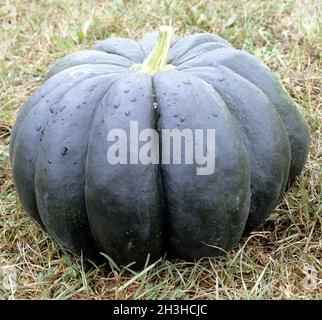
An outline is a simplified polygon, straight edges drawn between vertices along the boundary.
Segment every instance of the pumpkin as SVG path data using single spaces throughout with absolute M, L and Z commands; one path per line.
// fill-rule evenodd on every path
M 143 266 L 149 254 L 151 262 L 168 252 L 170 257 L 193 259 L 216 255 L 235 246 L 243 234 L 260 226 L 278 203 L 283 193 L 301 172 L 307 157 L 309 144 L 309 132 L 303 117 L 274 74 L 255 57 L 243 51 L 235 49 L 226 41 L 218 36 L 207 33 L 194 34 L 181 38 L 173 37 L 171 27 L 161 27 L 160 32 L 147 34 L 139 41 L 122 38 L 112 38 L 99 42 L 93 49 L 73 53 L 58 61 L 49 72 L 44 82 L 27 101 L 19 113 L 11 136 L 10 155 L 15 186 L 22 205 L 31 218 L 69 251 L 93 259 L 102 251 L 118 263 L 124 265 L 134 261 L 137 266 Z M 153 128 L 160 132 L 164 129 L 215 129 L 215 171 L 206 175 L 196 175 L 196 163 L 188 164 L 141 163 L 133 164 L 110 163 L 106 158 L 108 132 L 114 128 L 120 128 L 129 134 L 131 121 L 137 121 L 138 129 Z M 154 147 L 162 149 L 162 138 Z

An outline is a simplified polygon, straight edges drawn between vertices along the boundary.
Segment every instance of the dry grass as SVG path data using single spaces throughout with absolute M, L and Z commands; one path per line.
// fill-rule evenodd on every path
M 4 278 L 0 280 L 0 299 L 166 299 L 322 299 L 322 227 L 321 210 L 322 161 L 321 124 L 321 18 L 318 0 L 276 1 L 245 0 L 241 1 L 159 1 L 155 0 L 145 1 L 65 1 L 61 0 L 41 1 L 0 1 L 0 150 L 0 266 Z M 58 58 L 68 53 L 91 46 L 96 40 L 116 35 L 138 38 L 145 32 L 171 21 L 178 33 L 208 31 L 216 33 L 231 41 L 234 46 L 248 51 L 259 57 L 277 73 L 288 91 L 301 108 L 310 126 L 312 139 L 310 155 L 303 174 L 261 230 L 242 240 L 239 246 L 220 259 L 204 259 L 195 263 L 162 260 L 151 267 L 138 273 L 116 267 L 84 265 L 80 260 L 68 254 L 31 222 L 20 206 L 14 190 L 8 158 L 8 144 L 11 126 L 21 105 L 42 81 L 50 65 Z M 4 274 L 15 267 L 17 277 L 16 286 L 9 287 Z M 8 15 L 16 10 L 16 15 L 9 20 Z

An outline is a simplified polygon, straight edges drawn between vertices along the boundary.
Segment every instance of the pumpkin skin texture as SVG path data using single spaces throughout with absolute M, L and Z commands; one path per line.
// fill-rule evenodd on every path
M 139 42 L 130 39 L 116 38 L 100 41 L 93 49 L 70 54 L 56 63 L 49 72 L 44 82 L 27 101 L 20 111 L 12 132 L 10 144 L 10 157 L 16 190 L 23 207 L 33 220 L 69 251 L 95 260 L 101 251 L 123 266 L 134 261 L 136 267 L 143 267 L 149 254 L 151 263 L 168 252 L 169 256 L 187 259 L 196 259 L 206 256 L 215 256 L 235 246 L 245 232 L 252 231 L 263 223 L 278 203 L 283 193 L 302 171 L 307 157 L 309 145 L 309 131 L 303 117 L 274 74 L 255 57 L 245 52 L 234 49 L 225 39 L 206 33 L 171 39 L 167 60 L 171 67 L 152 74 L 138 71 L 132 67 L 146 60 L 158 41 L 158 32 L 147 33 Z M 209 175 L 196 175 L 196 164 L 145 164 L 112 164 L 107 161 L 107 133 L 116 127 L 130 133 L 130 121 L 138 121 L 139 130 L 152 128 L 160 132 L 164 129 L 216 129 L 215 172 Z M 156 149 L 162 150 L 161 134 Z M 139 142 L 139 149 L 145 142 Z

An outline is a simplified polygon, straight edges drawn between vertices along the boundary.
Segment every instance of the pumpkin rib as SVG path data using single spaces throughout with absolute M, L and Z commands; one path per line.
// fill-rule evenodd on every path
M 86 75 L 85 79 L 75 79 L 75 83 L 70 84 L 67 88 L 60 86 L 49 92 L 49 95 L 43 96 L 35 105 L 31 106 L 29 110 L 19 124 L 20 128 L 17 132 L 15 139 L 15 145 L 13 146 L 12 157 L 13 176 L 17 192 L 22 203 L 25 209 L 36 222 L 44 228 L 44 226 L 39 215 L 35 199 L 34 180 L 34 165 L 36 158 L 36 151 L 42 135 L 42 131 L 44 128 L 51 115 L 50 109 L 53 105 L 49 101 L 44 103 L 48 109 L 47 113 L 43 112 L 44 106 L 41 102 L 54 98 L 58 90 L 63 88 L 63 92 L 55 99 L 59 99 L 82 80 L 86 80 L 88 78 Z M 45 117 L 40 124 L 36 122 L 35 111 L 36 108 L 41 109 L 40 116 Z M 22 141 L 25 145 L 24 149 L 21 149 L 21 143 Z M 17 155 L 19 161 L 17 164 Z M 36 130 L 40 127 L 39 131 Z
M 196 34 L 187 36 L 181 39 L 171 48 L 173 50 L 170 50 L 169 55 L 168 63 L 172 63 L 176 64 L 176 62 L 193 49 L 194 49 L 206 43 L 212 43 L 210 42 L 219 43 L 229 47 L 230 45 L 227 41 L 222 38 L 218 36 L 207 33 L 202 33 L 200 34 Z
M 165 128 L 196 129 L 216 128 L 216 167 L 213 175 L 196 175 L 196 165 L 182 163 L 178 166 L 161 163 L 162 178 L 169 217 L 168 233 L 170 236 L 170 254 L 182 258 L 194 259 L 221 253 L 217 248 L 228 249 L 233 244 L 237 243 L 242 233 L 249 211 L 250 187 L 247 155 L 234 123 L 230 121 L 230 115 L 224 102 L 211 86 L 196 77 L 177 71 L 164 71 L 153 75 L 154 87 L 160 115 L 158 127 L 160 131 Z M 214 108 L 218 114 L 215 118 L 212 114 Z
M 133 65 L 132 61 L 128 59 L 118 55 L 106 53 L 102 51 L 90 50 L 84 50 L 86 51 L 75 52 L 66 56 L 55 63 L 46 76 L 45 81 L 54 75 L 60 72 L 69 68 L 76 67 L 87 66 L 98 67 L 102 66 L 107 67 L 117 67 L 128 68 Z M 101 57 L 94 57 L 98 55 Z M 94 60 L 97 59 L 97 61 Z
M 138 121 L 138 134 L 144 129 L 153 127 L 155 120 L 153 105 L 151 76 L 144 73 L 128 73 L 114 84 L 102 103 L 102 107 L 97 110 L 90 134 L 86 165 L 86 202 L 91 230 L 99 246 L 114 260 L 123 265 L 136 261 L 136 267 L 141 267 L 145 264 L 148 252 L 150 256 L 150 263 L 162 256 L 163 248 L 162 241 L 161 202 L 159 186 L 158 167 L 152 164 L 130 163 L 129 152 L 125 153 L 128 157 L 126 163 L 114 166 L 107 158 L 107 152 L 116 142 L 107 140 L 106 134 L 111 133 L 113 129 L 122 129 L 126 134 L 127 139 L 130 135 L 130 121 Z
M 88 132 L 94 115 L 101 101 L 108 91 L 110 87 L 117 79 L 118 75 L 112 74 L 104 74 L 97 77 L 90 78 L 80 83 L 71 90 L 61 99 L 61 103 L 67 107 L 51 117 L 47 123 L 46 130 L 38 151 L 35 169 L 35 187 L 37 206 L 42 220 L 50 234 L 68 250 L 80 256 L 82 250 L 85 256 L 94 258 L 97 253 L 97 248 L 90 230 L 85 202 L 85 162 L 88 143 Z
M 191 50 L 187 52 L 179 58 L 173 61 L 174 60 L 170 61 L 176 65 L 179 65 L 188 62 L 193 59 L 201 55 L 201 54 L 210 53 L 210 52 L 225 48 L 229 48 L 228 46 L 222 43 L 218 42 L 208 42 L 200 44 L 196 47 L 192 48 Z
M 290 165 L 290 149 L 288 137 L 286 130 L 282 121 L 274 106 L 265 94 L 249 81 L 235 73 L 227 67 L 218 65 L 217 67 L 203 67 L 187 69 L 184 71 L 192 73 L 208 83 L 217 91 L 225 102 L 230 112 L 234 117 L 244 141 L 250 162 L 251 182 L 251 204 L 249 216 L 246 225 L 246 231 L 253 230 L 263 223 L 277 204 L 287 184 Z
M 102 41 L 96 44 L 93 49 L 96 50 L 119 55 L 130 60 L 134 63 L 140 63 L 144 60 L 144 56 L 141 48 L 139 44 L 135 41 L 131 39 L 127 38 L 111 38 Z

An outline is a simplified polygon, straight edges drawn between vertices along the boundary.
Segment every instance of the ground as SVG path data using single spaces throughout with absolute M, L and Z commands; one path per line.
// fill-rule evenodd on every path
M 20 0 L 8 1 L 0 0 L 0 272 L 0 299 L 200 299 L 322 299 L 322 226 L 321 211 L 322 159 L 321 120 L 322 116 L 321 85 L 321 49 L 322 37 L 320 4 L 318 0 L 300 0 L 264 1 L 258 0 L 226 1 L 183 1 L 177 0 L 121 1 L 65 1 L 61 0 L 41 1 Z M 237 48 L 248 51 L 259 58 L 275 72 L 304 115 L 310 127 L 311 137 L 310 154 L 303 173 L 294 186 L 285 196 L 261 229 L 242 239 L 239 246 L 219 259 L 206 258 L 196 262 L 172 261 L 162 260 L 139 272 L 119 267 L 111 263 L 104 266 L 89 265 L 63 251 L 54 241 L 31 222 L 18 201 L 12 180 L 8 154 L 8 144 L 11 129 L 18 111 L 26 99 L 41 83 L 53 62 L 68 53 L 90 47 L 98 40 L 117 35 L 138 39 L 146 32 L 171 23 L 179 35 L 205 31 L 215 33 L 227 39 Z

